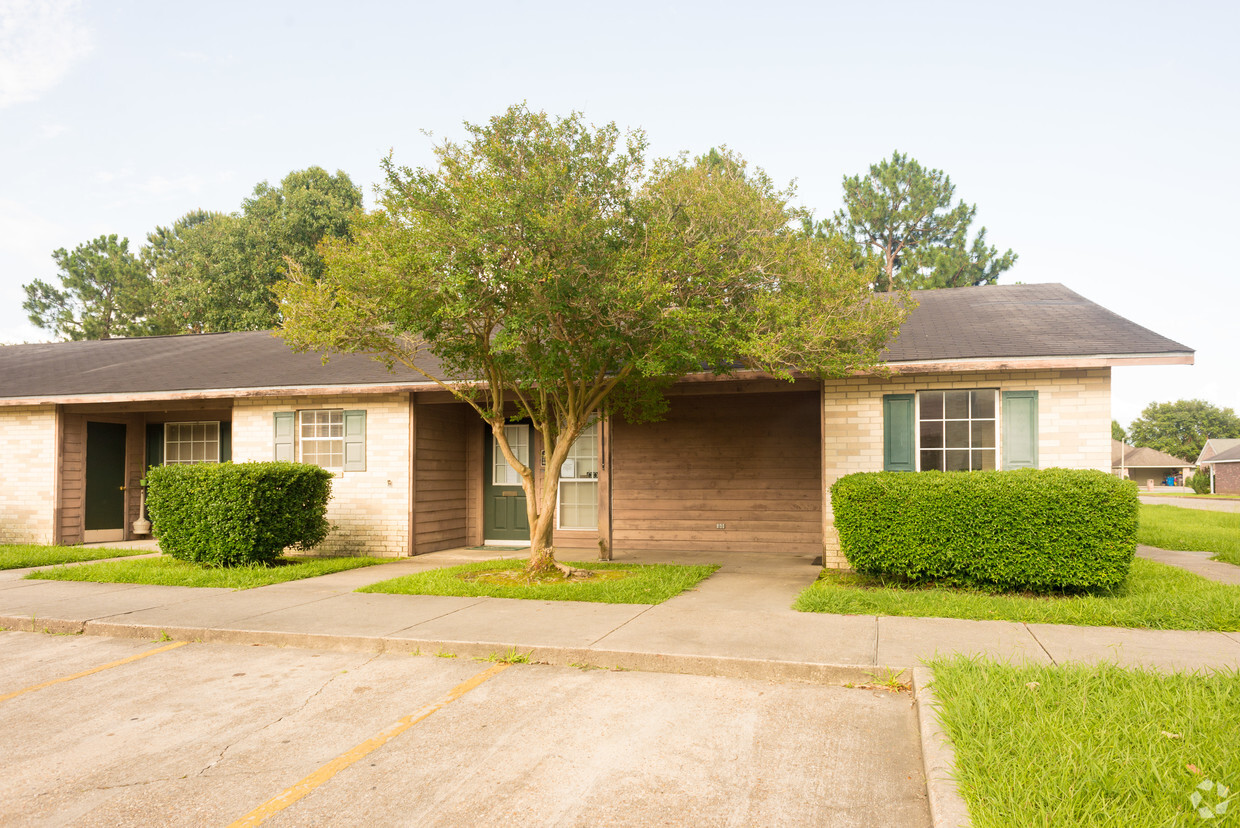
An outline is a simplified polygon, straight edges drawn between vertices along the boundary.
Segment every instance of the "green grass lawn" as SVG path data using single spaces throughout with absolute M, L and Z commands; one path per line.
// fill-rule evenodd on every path
M 587 563 L 575 562 L 570 566 L 592 570 L 629 572 L 627 577 L 596 582 L 564 582 L 527 585 L 515 583 L 493 583 L 464 580 L 458 575 L 486 571 L 512 571 L 524 569 L 526 562 L 523 558 L 480 562 L 430 570 L 362 587 L 358 592 L 459 596 L 482 596 L 561 601 L 580 601 L 610 603 L 658 604 L 694 586 L 717 570 L 718 566 L 645 565 L 591 562 Z
M 1021 622 L 1162 629 L 1240 631 L 1240 586 L 1221 585 L 1175 567 L 1137 558 L 1125 583 L 1112 590 L 1080 595 L 1048 596 L 1016 595 L 958 588 L 897 586 L 850 572 L 825 569 L 819 580 L 802 592 L 794 602 L 794 609 L 811 612 L 957 618 L 977 620 L 1005 620 Z
M 1240 732 L 1240 672 L 1167 675 L 1109 665 L 1013 666 L 959 656 L 931 662 L 940 716 L 956 750 L 958 786 L 977 828 L 993 826 L 1150 826 L 1239 824 L 1240 797 L 1232 799 L 1225 815 L 1202 819 L 1190 799 L 1195 792 L 1202 797 L 1198 807 L 1213 806 L 1240 789 L 1240 751 L 1235 740 Z M 1229 789 L 1221 795 L 1217 783 Z
M 1214 559 L 1240 566 L 1240 513 L 1219 512 L 1170 506 L 1141 504 L 1139 518 L 1138 543 L 1164 549 L 1201 551 L 1214 553 Z
M 36 545 L 0 545 L 0 570 L 53 565 L 84 561 L 148 554 L 152 550 L 124 548 L 94 548 Z
M 71 567 L 58 567 L 29 574 L 28 579 L 145 584 L 154 585 L 246 589 L 317 576 L 350 569 L 390 562 L 391 559 L 363 557 L 315 558 L 280 558 L 274 567 L 211 568 L 165 556 L 155 558 L 110 562 Z

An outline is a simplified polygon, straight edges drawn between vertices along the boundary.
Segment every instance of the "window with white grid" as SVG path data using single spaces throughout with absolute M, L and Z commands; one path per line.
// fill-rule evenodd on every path
M 574 442 L 562 467 L 559 492 L 559 529 L 595 529 L 598 525 L 598 482 L 599 468 L 598 428 L 596 423 L 585 428 Z
M 219 422 L 182 422 L 180 423 L 166 423 L 164 427 L 164 463 L 169 464 L 218 463 L 220 455 L 220 435 Z
M 327 469 L 342 469 L 344 460 L 344 410 L 304 410 L 299 412 L 299 439 L 300 461 L 309 464 L 314 464 Z

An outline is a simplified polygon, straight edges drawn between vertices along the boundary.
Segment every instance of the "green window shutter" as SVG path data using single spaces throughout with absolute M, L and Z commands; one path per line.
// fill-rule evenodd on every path
M 231 462 L 231 422 L 224 421 L 219 423 L 219 462 Z
M 1038 391 L 1005 391 L 1002 395 L 1002 431 L 1003 469 L 1038 468 Z
M 162 465 L 164 456 L 164 426 L 161 422 L 157 424 L 147 424 L 146 429 L 146 466 L 148 470 L 152 467 Z
M 344 452 L 343 471 L 366 471 L 366 411 L 360 410 L 343 412 L 344 430 Z
M 295 428 L 295 412 L 274 412 L 274 449 L 273 456 L 276 461 L 295 462 L 294 444 Z
M 884 444 L 884 471 L 916 471 L 914 429 L 915 398 L 913 394 L 899 394 L 883 396 Z

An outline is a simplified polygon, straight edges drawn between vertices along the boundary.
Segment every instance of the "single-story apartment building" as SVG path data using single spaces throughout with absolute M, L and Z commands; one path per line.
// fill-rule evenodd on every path
M 1186 461 L 1149 447 L 1134 447 L 1112 438 L 1112 472 L 1119 477 L 1133 480 L 1141 489 L 1151 489 L 1155 487 L 1182 486 L 1192 473 L 1192 465 Z M 1168 480 L 1178 481 L 1169 484 Z
M 618 417 L 603 418 L 580 437 L 562 473 L 554 543 L 560 549 L 696 550 L 823 556 L 825 565 L 844 565 L 832 523 L 829 486 L 845 473 L 878 470 L 969 470 L 1056 466 L 1110 471 L 1110 369 L 1123 365 L 1192 364 L 1193 350 L 1108 311 L 1057 283 L 948 289 L 917 293 L 915 308 L 886 352 L 884 373 L 787 383 L 758 373 L 686 375 L 670 388 L 668 416 L 660 422 L 634 425 Z M 141 480 L 150 464 L 287 459 L 319 464 L 336 472 L 329 517 L 337 527 L 323 548 L 332 552 L 406 556 L 454 547 L 528 540 L 520 487 L 474 410 L 412 370 L 389 370 L 367 356 L 296 354 L 268 331 L 6 346 L 0 348 L 0 442 L 7 460 L 0 478 L 0 543 L 79 543 L 133 538 L 142 507 Z M 541 449 L 529 426 L 513 422 L 508 437 L 524 458 L 539 458 Z

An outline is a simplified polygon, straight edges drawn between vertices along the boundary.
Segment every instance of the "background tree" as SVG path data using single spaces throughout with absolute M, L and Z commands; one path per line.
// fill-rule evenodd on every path
M 350 214 L 362 206 L 361 192 L 342 170 L 333 175 L 318 166 L 288 174 L 277 188 L 262 181 L 244 202 L 240 214 L 224 214 L 195 210 L 168 227 L 160 227 L 150 234 L 143 254 L 152 271 L 164 312 L 173 319 L 181 332 L 259 330 L 274 327 L 279 319 L 273 288 L 293 261 L 308 278 L 318 278 L 324 265 L 315 248 L 322 238 L 347 234 Z
M 32 323 L 68 340 L 107 339 L 116 336 L 138 336 L 159 332 L 159 321 L 152 318 L 152 291 L 146 268 L 128 248 L 128 239 L 120 239 L 114 234 L 99 237 L 77 247 L 71 252 L 61 248 L 51 254 L 59 269 L 59 288 L 39 279 L 23 286 L 27 297 L 22 305 Z
M 1231 408 L 1219 408 L 1205 401 L 1196 399 L 1162 403 L 1151 403 L 1142 412 L 1129 426 L 1129 441 L 1136 446 L 1148 446 L 1192 463 L 1198 456 L 1208 438 L 1240 438 L 1240 419 Z
M 390 365 L 401 363 L 439 383 L 473 408 L 488 423 L 502 453 L 522 479 L 531 531 L 530 572 L 556 567 L 551 540 L 560 469 L 574 440 L 599 413 L 621 411 L 632 420 L 658 417 L 666 404 L 662 392 L 674 377 L 709 366 L 728 372 L 738 361 L 790 378 L 795 368 L 831 374 L 870 369 L 903 315 L 901 302 L 870 296 L 871 273 L 858 273 L 837 242 L 810 237 L 797 228 L 801 216 L 761 171 L 747 171 L 742 160 L 725 150 L 693 163 L 684 157 L 658 162 L 646 173 L 644 133 L 588 127 L 578 113 L 558 120 L 517 105 L 483 125 L 467 125 L 468 141 L 437 145 L 438 168 L 412 170 L 387 163 L 377 211 L 355 217 L 351 239 L 331 238 L 323 246 L 327 270 L 319 281 L 295 266 L 281 288 L 282 335 L 295 349 L 371 353 Z M 545 472 L 536 491 L 534 471 L 518 459 L 505 437 L 504 423 L 515 416 L 529 418 L 545 446 Z M 437 355 L 443 369 L 433 372 L 416 361 L 425 349 Z
M 877 259 L 882 270 L 873 288 L 881 293 L 895 289 L 922 289 L 994 284 L 1000 274 L 1013 266 L 1018 256 L 1010 250 L 1002 254 L 985 242 L 986 228 L 981 228 L 971 243 L 967 233 L 977 210 L 961 201 L 952 206 L 955 188 L 949 177 L 939 170 L 923 168 L 917 161 L 895 151 L 890 159 L 871 166 L 868 175 L 843 178 L 845 208 L 835 214 L 832 224 L 820 223 L 822 231 L 834 230 L 857 242 L 862 255 Z
M 1113 419 L 1111 426 L 1111 435 L 1113 440 L 1124 442 L 1127 436 L 1125 431 L 1118 421 Z

